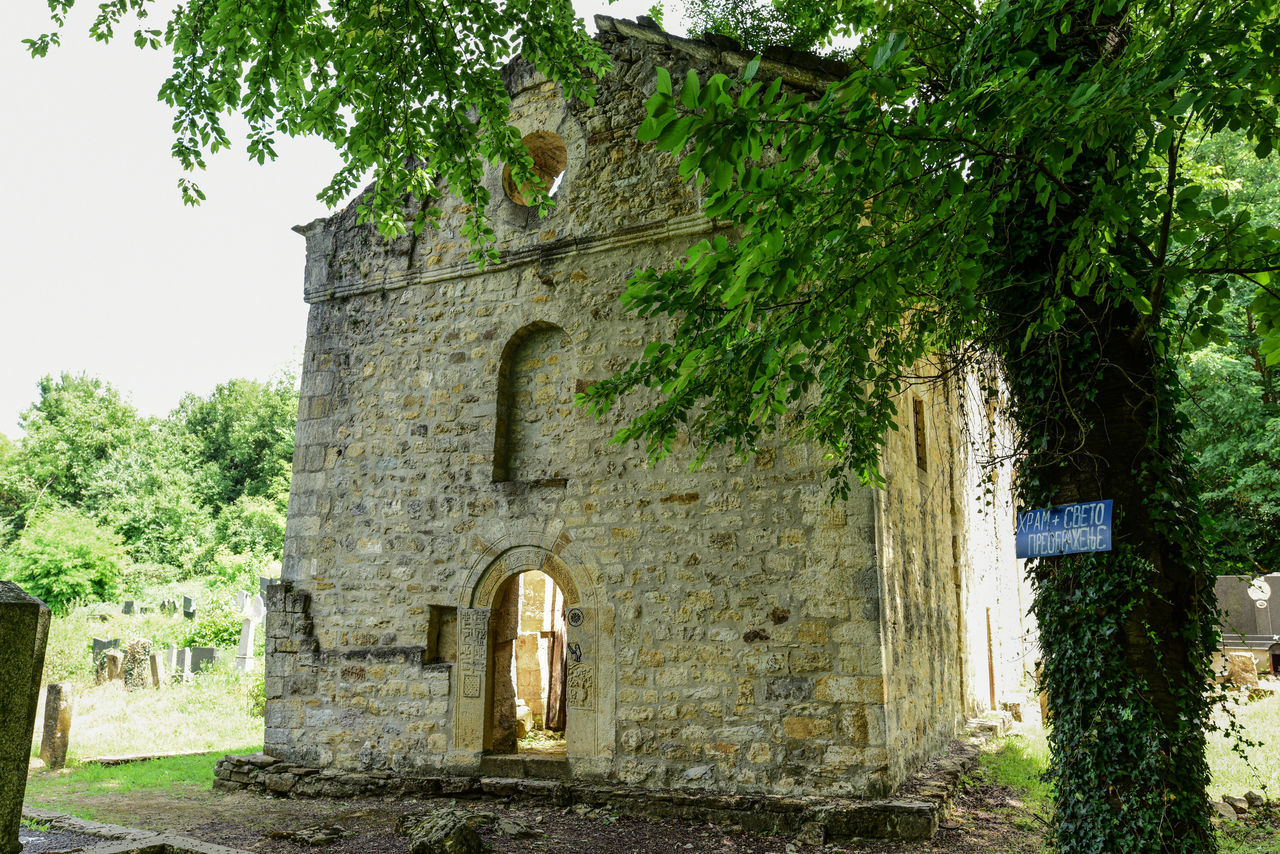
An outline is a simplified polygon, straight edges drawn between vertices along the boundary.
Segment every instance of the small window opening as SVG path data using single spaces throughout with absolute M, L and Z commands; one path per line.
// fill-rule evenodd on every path
M 457 612 L 455 607 L 439 606 L 431 606 L 429 614 L 427 659 L 429 663 L 451 663 L 456 661 L 457 649 Z
M 913 398 L 914 435 L 917 466 L 922 470 L 927 470 L 927 451 L 924 408 L 923 401 L 918 398 Z
M 566 170 L 568 154 L 567 149 L 561 137 L 551 131 L 535 131 L 523 137 L 522 142 L 532 157 L 534 173 L 541 187 L 546 187 L 548 196 L 554 196 L 560 187 Z M 508 165 L 504 167 L 502 182 L 505 193 L 515 204 L 528 207 L 533 187 L 529 184 L 517 186 L 514 180 L 511 167 Z

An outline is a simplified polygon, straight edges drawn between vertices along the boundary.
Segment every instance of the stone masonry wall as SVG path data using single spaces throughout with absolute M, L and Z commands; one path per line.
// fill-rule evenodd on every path
M 548 83 L 518 69 L 509 76 L 520 131 L 552 130 L 565 142 L 569 163 L 552 212 L 544 219 L 504 197 L 497 168 L 489 176 L 502 258 L 482 271 L 466 262 L 457 205 L 444 211 L 442 230 L 384 245 L 348 211 L 307 227 L 309 323 L 282 586 L 269 602 L 267 753 L 291 762 L 349 772 L 421 774 L 459 763 L 453 717 L 459 698 L 457 666 L 483 667 L 463 635 L 457 663 L 429 659 L 442 631 L 463 630 L 477 572 L 506 549 L 536 545 L 541 531 L 576 554 L 574 583 L 599 596 L 598 628 L 616 651 L 604 667 L 611 684 L 571 694 L 569 717 L 591 713 L 609 721 L 600 744 L 569 746 L 575 776 L 592 773 L 629 785 L 776 793 L 883 795 L 956 730 L 961 698 L 945 677 L 958 667 L 959 600 L 948 509 L 945 438 L 932 445 L 929 477 L 918 477 L 892 448 L 889 490 L 858 489 L 844 502 L 828 505 L 822 454 L 804 445 L 766 448 L 747 462 L 716 452 L 698 472 L 688 473 L 689 448 L 650 468 L 639 448 L 607 443 L 641 403 L 628 401 L 601 423 L 561 401 L 626 365 L 663 328 L 620 311 L 618 296 L 635 268 L 676 263 L 706 229 L 695 188 L 679 181 L 674 160 L 634 141 L 657 64 L 679 77 L 695 63 L 705 72 L 747 60 L 734 52 L 603 19 L 601 40 L 616 64 L 593 106 L 564 102 Z M 532 386 L 515 388 L 516 409 L 503 404 L 504 352 L 525 358 Z M 541 408 L 538 420 L 508 431 L 504 417 L 527 403 Z M 814 85 L 820 71 L 771 64 L 797 86 Z M 530 366 L 554 343 L 555 370 Z M 495 454 L 521 463 L 507 477 Z M 540 337 L 533 354 L 519 344 Z

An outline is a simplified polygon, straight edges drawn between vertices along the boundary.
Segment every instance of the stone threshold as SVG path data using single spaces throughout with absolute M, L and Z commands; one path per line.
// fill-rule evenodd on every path
M 81 854 L 251 854 L 242 850 L 206 842 L 185 836 L 108 824 L 82 819 L 62 813 L 24 806 L 21 817 L 33 823 L 46 826 L 51 830 L 68 832 L 103 838 L 100 845 L 74 849 Z
M 214 786 L 218 790 L 245 790 L 298 798 L 352 799 L 366 797 L 427 798 L 500 798 L 544 803 L 563 808 L 578 804 L 641 817 L 686 819 L 738 826 L 760 834 L 797 836 L 810 842 L 867 839 L 922 841 L 931 839 L 949 811 L 963 778 L 976 768 L 978 748 L 971 743 L 958 741 L 905 782 L 890 799 L 859 799 L 727 793 L 707 790 L 654 790 L 611 783 L 505 776 L 403 776 L 380 772 L 364 774 L 312 768 L 259 753 L 245 756 L 227 755 L 216 764 Z
M 553 756 L 530 754 L 494 754 L 481 757 L 480 777 L 556 779 L 568 780 L 570 776 L 567 757 L 563 755 Z

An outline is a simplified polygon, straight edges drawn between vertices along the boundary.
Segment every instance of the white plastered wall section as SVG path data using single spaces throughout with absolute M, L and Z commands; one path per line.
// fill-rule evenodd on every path
M 1007 390 L 997 377 L 984 380 L 977 371 L 967 370 L 962 377 L 963 429 L 957 449 L 963 460 L 964 566 L 963 586 L 965 629 L 963 649 L 966 714 L 978 715 L 1005 702 L 1022 700 L 1031 689 L 1038 649 L 1034 618 L 1030 614 L 1033 594 L 1025 574 L 1025 561 L 1016 559 L 1013 484 L 1015 460 L 1012 426 L 1000 410 L 1007 401 Z

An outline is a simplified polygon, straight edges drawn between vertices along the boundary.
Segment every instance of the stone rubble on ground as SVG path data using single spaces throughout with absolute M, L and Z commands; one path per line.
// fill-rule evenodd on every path
M 1268 805 L 1267 800 L 1257 792 L 1250 790 L 1242 797 L 1225 794 L 1217 801 L 1211 801 L 1211 807 L 1214 813 L 1214 818 L 1236 820 Z
M 497 817 L 492 813 L 459 809 L 442 809 L 425 816 L 407 817 L 398 823 L 397 830 L 409 839 L 411 854 L 483 854 L 484 845 L 475 828 L 495 822 Z

